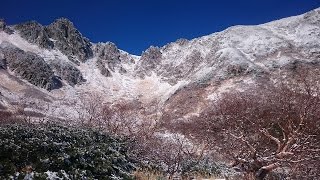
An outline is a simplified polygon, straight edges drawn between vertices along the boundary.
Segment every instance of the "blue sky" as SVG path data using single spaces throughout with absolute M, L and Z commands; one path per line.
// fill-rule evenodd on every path
M 223 30 L 233 25 L 252 25 L 259 24 L 289 16 L 301 14 L 313 9 L 320 7 L 320 0 L 225 0 L 221 1 L 215 0 L 111 0 L 5 0 L 1 0 L 1 7 L 0 16 L 6 20 L 8 24 L 14 24 L 30 20 L 35 20 L 45 25 L 50 23 L 55 19 L 61 17 L 65 17 L 71 20 L 83 35 L 87 37 L 93 42 L 102 42 L 111 41 L 117 44 L 119 48 L 134 54 L 139 54 L 151 45 L 161 46 L 180 38 L 184 38 L 191 39 Z

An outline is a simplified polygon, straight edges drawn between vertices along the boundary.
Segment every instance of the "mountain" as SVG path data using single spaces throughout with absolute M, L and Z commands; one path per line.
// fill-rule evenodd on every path
M 63 118 L 61 111 L 72 113 L 69 103 L 78 104 L 83 97 L 92 94 L 98 94 L 103 98 L 103 102 L 112 103 L 123 101 L 135 101 L 141 103 L 144 108 L 150 109 L 154 108 L 161 109 L 161 113 L 170 115 L 171 119 L 177 119 L 196 115 L 223 92 L 235 89 L 244 89 L 249 84 L 253 84 L 261 80 L 264 75 L 276 76 L 279 69 L 294 67 L 298 64 L 312 64 L 318 67 L 320 55 L 320 8 L 301 15 L 287 18 L 260 25 L 250 26 L 235 26 L 219 32 L 191 40 L 181 39 L 161 47 L 152 46 L 143 52 L 141 56 L 132 55 L 120 49 L 113 42 L 101 43 L 92 43 L 78 31 L 72 22 L 65 18 L 61 18 L 48 25 L 42 25 L 34 21 L 13 25 L 6 25 L 5 20 L 0 21 L 0 80 L 1 104 L 4 108 L 12 109 L 23 98 L 26 103 L 36 103 L 38 107 L 34 106 L 33 111 L 45 114 L 42 106 L 49 104 L 51 108 L 51 115 L 56 117 Z
M 90 155 L 78 152 L 86 157 L 87 162 L 91 162 L 90 169 L 97 173 L 104 172 L 109 167 L 99 168 L 102 162 L 109 166 L 109 158 L 101 154 L 96 141 L 100 132 L 107 132 L 118 137 L 125 137 L 129 142 L 129 149 L 104 147 L 122 157 L 121 152 L 128 152 L 137 167 L 135 174 L 142 177 L 159 173 L 172 179 L 177 175 L 195 178 L 194 174 L 227 177 L 231 179 L 319 179 L 320 99 L 319 95 L 320 69 L 320 7 L 304 14 L 254 26 L 234 26 L 223 31 L 190 40 L 181 39 L 161 47 L 151 46 L 139 56 L 133 55 L 120 49 L 113 42 L 99 43 L 92 43 L 77 30 L 74 24 L 65 18 L 61 18 L 48 25 L 43 25 L 33 21 L 8 26 L 4 20 L 0 20 L 0 122 L 4 127 L 7 122 L 21 122 L 28 125 L 21 130 L 16 126 L 9 126 L 8 133 L 20 131 L 16 137 L 29 140 L 32 148 L 35 141 L 44 135 L 44 129 L 51 124 L 58 124 L 49 135 L 61 132 L 61 138 L 50 141 L 60 153 L 60 147 L 68 147 L 69 140 L 87 150 L 85 144 L 80 143 L 60 128 L 66 125 L 75 130 L 76 139 L 84 133 L 87 138 L 93 153 L 97 153 L 98 161 L 93 161 Z M 85 172 L 71 167 L 79 168 L 78 163 L 85 169 L 82 158 L 71 166 L 67 160 L 71 157 L 63 152 L 61 157 L 57 157 L 57 163 L 72 172 Z M 11 153 L 12 149 L 21 147 L 4 138 L 1 143 L 6 147 L 6 153 Z M 0 176 L 3 168 L 16 173 L 15 164 L 10 164 L 7 156 L 2 156 L 7 165 L 0 167 Z M 43 172 L 54 174 L 60 169 L 44 167 Z M 35 143 L 40 148 L 51 151 L 47 143 Z M 34 137 L 24 134 L 28 129 L 37 130 Z M 126 161 L 125 157 L 111 162 L 117 164 Z M 121 167 L 114 167 L 116 173 L 122 173 Z M 95 130 L 89 137 L 85 132 L 91 129 Z M 48 160 L 33 160 L 47 165 Z M 32 172 L 32 165 L 25 164 L 29 168 L 28 173 Z M 131 166 L 126 171 L 132 171 Z

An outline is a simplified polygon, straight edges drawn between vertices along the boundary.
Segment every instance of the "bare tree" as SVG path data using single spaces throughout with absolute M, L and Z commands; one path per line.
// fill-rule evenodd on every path
M 75 109 L 77 113 L 78 116 L 77 119 L 81 124 L 83 126 L 88 126 L 86 125 L 92 126 L 96 123 L 100 121 L 103 104 L 103 98 L 100 94 L 93 92 L 89 93 L 86 93 L 81 95 L 80 101 L 78 105 L 76 105 Z

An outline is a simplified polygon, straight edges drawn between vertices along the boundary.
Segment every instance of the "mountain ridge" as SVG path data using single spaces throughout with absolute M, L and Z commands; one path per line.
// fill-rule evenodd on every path
M 236 88 L 244 88 L 249 84 L 254 83 L 267 74 L 274 76 L 277 71 L 288 66 L 293 66 L 298 63 L 308 63 L 319 64 L 320 49 L 320 7 L 307 13 L 259 25 L 249 26 L 233 26 L 223 31 L 190 40 L 179 39 L 162 47 L 151 46 L 139 56 L 132 55 L 120 49 L 113 42 L 99 43 L 93 43 L 83 36 L 69 20 L 61 18 L 46 26 L 33 21 L 16 25 L 8 26 L 2 21 L 0 36 L 0 52 L 3 56 L 2 61 L 11 61 L 13 55 L 6 53 L 7 43 L 23 51 L 32 53 L 43 63 L 48 65 L 48 70 L 44 71 L 38 66 L 27 72 L 25 66 L 18 72 L 8 63 L 8 68 L 3 70 L 2 75 L 8 77 L 15 76 L 25 82 L 20 86 L 26 91 L 17 91 L 9 87 L 9 83 L 0 83 L 2 89 L 9 89 L 8 93 L 3 93 L 11 97 L 9 101 L 16 101 L 18 96 L 25 97 L 28 88 L 35 89 L 42 92 L 56 104 L 73 101 L 79 104 L 79 98 L 84 95 L 94 93 L 102 95 L 104 101 L 113 103 L 122 100 L 130 101 L 135 100 L 142 102 L 145 106 L 154 105 L 162 107 L 169 112 L 191 109 L 187 113 L 183 113 L 172 119 L 195 114 L 222 92 Z M 45 78 L 45 82 L 53 82 L 46 88 L 48 92 L 33 86 L 45 87 L 41 80 L 34 81 L 35 75 L 46 71 L 54 73 Z M 188 102 L 189 95 L 193 99 L 194 107 L 172 107 L 170 105 Z M 65 105 L 60 108 L 71 109 Z M 19 61 L 25 61 L 22 56 Z M 9 95 L 10 90 L 15 95 Z

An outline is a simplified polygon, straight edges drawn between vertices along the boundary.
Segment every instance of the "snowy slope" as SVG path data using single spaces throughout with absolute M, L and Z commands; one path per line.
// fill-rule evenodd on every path
M 303 60 L 310 61 L 315 59 L 310 55 L 319 53 L 320 31 L 320 14 L 319 8 L 302 15 L 291 17 L 268 23 L 256 26 L 236 26 L 229 28 L 224 31 L 198 38 L 189 41 L 185 40 L 180 40 L 160 48 L 162 55 L 160 62 L 154 70 L 157 74 L 162 75 L 169 80 L 176 77 L 173 72 L 185 73 L 184 77 L 179 77 L 179 79 L 199 79 L 201 75 L 205 76 L 209 72 L 221 70 L 221 66 L 226 66 L 224 63 L 235 65 L 242 65 L 254 68 L 258 68 L 267 71 L 273 66 L 282 66 L 294 60 Z M 195 52 L 199 54 L 198 58 L 193 58 L 189 63 L 188 58 Z

